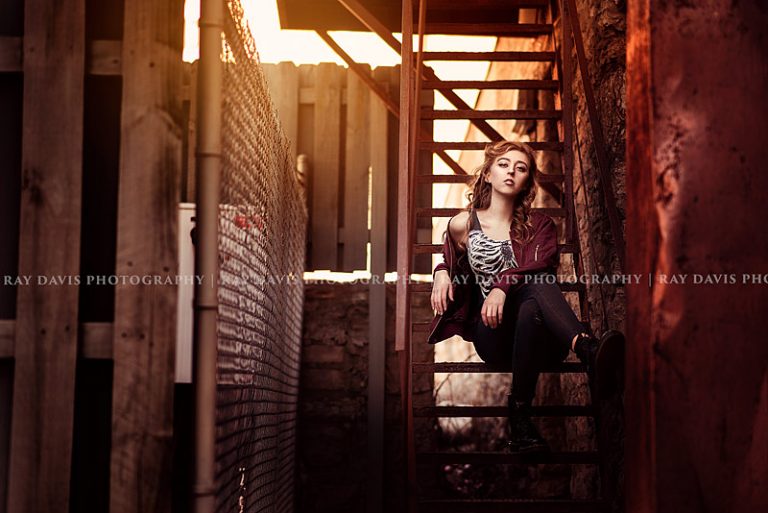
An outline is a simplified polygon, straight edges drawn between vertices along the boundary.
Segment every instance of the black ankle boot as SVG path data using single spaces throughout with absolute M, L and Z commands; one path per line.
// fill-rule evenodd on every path
M 508 399 L 509 412 L 507 429 L 508 439 L 507 443 L 509 451 L 517 453 L 529 453 L 547 451 L 549 450 L 547 443 L 541 436 L 530 418 L 530 404 L 516 402 L 509 394 Z
M 620 332 L 615 330 L 609 330 L 602 335 L 599 341 L 592 335 L 578 337 L 575 346 L 575 353 L 584 366 L 589 380 L 590 389 L 592 393 L 604 398 L 608 396 L 615 391 L 623 389 L 625 341 L 624 335 Z
M 595 371 L 596 357 L 599 346 L 598 340 L 591 334 L 585 336 L 580 334 L 578 337 L 574 347 L 575 353 L 583 365 L 589 380 L 590 386 L 591 388 L 595 381 Z

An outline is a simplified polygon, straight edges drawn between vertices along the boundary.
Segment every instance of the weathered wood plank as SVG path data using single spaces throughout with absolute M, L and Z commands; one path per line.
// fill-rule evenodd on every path
M 388 133 L 388 227 L 388 257 L 387 272 L 397 271 L 397 250 L 398 198 L 399 160 L 400 156 L 399 137 L 399 116 L 391 114 L 388 120 L 389 124 Z M 382 79 L 389 84 L 390 91 L 398 92 L 400 87 L 400 65 L 392 68 L 386 68 L 390 72 L 382 74 Z
M 4 320 L 0 320 L 0 358 L 13 358 L 15 349 L 14 347 L 15 335 L 15 320 Z
M 19 37 L 0 36 L 0 72 L 14 72 L 22 70 L 22 53 L 23 39 Z
M 25 4 L 22 167 L 22 184 L 20 208 L 19 275 L 72 276 L 79 274 L 84 81 L 85 67 L 85 2 L 81 0 L 63 0 L 55 4 L 44 0 L 27 0 Z M 31 284 L 17 289 L 17 317 L 15 333 L 15 362 L 7 507 L 11 513 L 38 511 L 68 511 L 71 469 L 75 376 L 77 350 L 78 288 L 76 283 L 50 286 Z
M 123 90 L 116 274 L 171 276 L 177 270 L 177 208 L 181 165 L 180 114 L 181 49 L 175 45 L 183 16 L 182 0 L 171 0 L 160 10 L 152 0 L 126 0 L 123 48 Z M 118 285 L 115 290 L 113 416 L 110 497 L 110 512 L 117 513 L 141 511 L 171 512 L 172 427 L 175 335 L 176 329 L 176 288 L 171 286 Z
M 80 358 L 103 359 L 112 359 L 112 333 L 113 327 L 112 323 L 102 322 L 91 322 L 89 323 L 81 323 L 79 330 L 82 339 L 79 354 Z M 16 321 L 5 319 L 0 321 L 0 358 L 13 358 L 15 353 L 14 340 L 15 339 Z
M 93 40 L 86 43 L 86 73 L 96 75 L 121 75 L 121 42 L 112 40 Z M 19 72 L 23 71 L 22 57 L 23 37 L 0 36 L 0 72 Z
M 388 120 L 389 114 L 386 106 L 376 95 L 369 95 L 369 115 L 365 117 L 370 120 L 369 140 L 371 173 L 371 275 L 379 278 L 371 281 L 369 292 L 369 368 L 368 391 L 368 424 L 369 470 L 367 511 L 373 513 L 382 511 L 383 484 L 384 416 L 385 390 L 386 330 L 386 287 L 384 283 L 387 261 L 387 225 L 388 137 Z
M 315 82 L 316 98 L 314 118 L 313 183 L 313 197 L 311 219 L 312 246 L 311 253 L 311 268 L 337 270 L 338 264 L 339 189 L 341 99 L 340 69 L 336 64 L 320 63 L 315 70 Z
M 189 66 L 189 83 L 186 87 L 189 94 L 184 100 L 188 106 L 186 113 L 187 118 L 186 123 L 186 140 L 183 142 L 185 147 L 184 160 L 184 168 L 182 174 L 182 201 L 189 202 L 194 202 L 196 195 L 196 142 L 197 120 L 197 95 L 198 63 L 196 61 Z
M 122 45 L 120 41 L 106 40 L 96 40 L 87 45 L 87 67 L 88 73 L 95 75 L 120 75 L 122 71 L 121 60 L 122 62 Z
M 299 75 L 298 68 L 291 62 L 282 62 L 278 64 L 266 64 L 262 66 L 268 83 L 270 95 L 277 110 L 284 131 L 290 142 L 291 154 L 295 163 L 297 155 L 297 148 L 299 109 Z
M 355 73 L 348 69 L 346 73 L 347 83 L 347 101 L 344 191 L 344 238 L 342 252 L 342 271 L 349 271 L 365 269 L 367 264 L 368 220 L 369 175 L 370 157 L 370 89 Z M 370 73 L 370 66 L 365 66 L 366 71 Z
M 417 143 L 416 148 L 412 149 L 418 157 L 417 165 L 412 172 L 413 178 L 419 175 L 433 173 L 433 156 L 431 152 L 419 148 Z M 433 186 L 422 184 L 416 182 L 414 186 L 414 207 L 432 207 Z M 428 243 L 432 240 L 433 222 L 430 218 L 419 218 L 415 220 L 416 229 L 414 242 Z M 413 255 L 413 268 L 411 272 L 427 274 L 431 274 L 433 267 L 431 255 Z M 433 108 L 435 93 L 430 90 L 420 90 L 419 103 L 420 108 Z M 434 120 L 422 119 L 420 123 L 420 134 L 429 135 L 430 139 L 434 138 Z
M 113 323 L 105 322 L 91 322 L 89 323 L 82 323 L 80 328 L 82 335 L 82 344 L 80 350 L 80 357 L 88 359 L 113 359 L 113 346 L 114 342 Z

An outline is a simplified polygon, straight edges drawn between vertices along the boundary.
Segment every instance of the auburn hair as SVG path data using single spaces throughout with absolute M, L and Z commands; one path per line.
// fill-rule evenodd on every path
M 514 150 L 524 153 L 528 158 L 528 170 L 530 177 L 526 182 L 521 192 L 515 199 L 512 229 L 512 239 L 520 243 L 527 243 L 533 236 L 533 224 L 530 216 L 531 206 L 536 195 L 536 182 L 537 166 L 534 152 L 530 146 L 522 142 L 506 141 L 497 141 L 486 145 L 484 152 L 485 159 L 482 165 L 475 170 L 475 176 L 466 197 L 469 203 L 465 210 L 478 209 L 485 209 L 489 207 L 491 200 L 492 185 L 483 179 L 490 173 L 490 169 L 498 157 Z

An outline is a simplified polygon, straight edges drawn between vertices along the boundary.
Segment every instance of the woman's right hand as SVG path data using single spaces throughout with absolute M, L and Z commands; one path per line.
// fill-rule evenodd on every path
M 453 286 L 448 271 L 444 270 L 439 270 L 435 273 L 431 298 L 431 303 L 434 313 L 442 315 L 445 311 L 448 304 L 448 300 L 453 301 Z

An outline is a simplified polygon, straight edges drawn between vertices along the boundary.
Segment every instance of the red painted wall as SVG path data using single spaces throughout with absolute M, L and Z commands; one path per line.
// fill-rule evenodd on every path
M 685 284 L 646 284 L 628 289 L 628 351 L 626 485 L 628 512 L 729 512 L 768 511 L 768 282 L 768 111 L 768 8 L 762 0 L 687 2 L 642 0 L 630 3 L 628 15 L 627 86 L 627 235 L 628 273 L 688 274 Z M 694 284 L 695 275 L 727 274 L 727 284 Z M 760 274 L 765 279 L 759 284 L 743 283 L 743 274 Z

